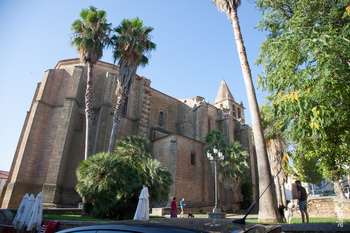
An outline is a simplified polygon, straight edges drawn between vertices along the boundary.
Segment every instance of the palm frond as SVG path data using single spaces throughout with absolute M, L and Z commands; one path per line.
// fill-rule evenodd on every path
M 239 142 L 233 142 L 235 143 L 231 143 L 230 147 L 226 150 L 226 155 L 225 160 L 221 163 L 221 167 L 219 171 L 219 173 L 223 175 L 223 179 L 226 180 L 237 179 L 242 178 L 248 173 L 249 165 L 249 160 L 247 151 L 243 148 Z
M 117 53 L 119 55 L 114 56 L 115 62 L 121 59 L 128 60 L 130 59 L 138 65 L 142 62 L 142 65 L 145 65 L 145 59 L 140 59 L 140 58 L 156 48 L 156 45 L 150 41 L 151 36 L 150 35 L 153 29 L 152 27 L 143 27 L 143 21 L 138 18 L 131 19 L 124 19 L 119 26 L 112 30 L 117 34 L 112 37 L 112 42 L 114 49 L 113 53 Z
M 207 134 L 204 140 L 206 142 L 207 146 L 206 151 L 211 150 L 215 147 L 221 150 L 222 151 L 224 151 L 227 146 L 227 144 L 225 140 L 225 135 L 220 132 L 222 131 L 212 129 L 210 133 Z
M 108 24 L 106 18 L 106 12 L 103 10 L 98 10 L 94 6 L 90 6 L 86 9 L 83 9 L 80 13 L 80 19 L 75 20 L 71 25 L 72 37 L 71 45 L 76 47 L 81 59 L 85 63 L 89 62 L 96 63 L 102 56 L 104 47 L 108 45 L 110 40 L 111 24 Z
M 241 0 L 212 0 L 212 1 L 221 12 L 225 12 L 226 13 L 228 17 L 230 17 L 232 9 L 234 8 L 238 8 L 241 4 Z

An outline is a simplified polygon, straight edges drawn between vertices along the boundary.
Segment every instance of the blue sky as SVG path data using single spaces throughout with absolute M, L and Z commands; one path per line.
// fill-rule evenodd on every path
M 152 42 L 157 43 L 157 49 L 153 52 L 148 66 L 138 69 L 137 73 L 151 80 L 151 87 L 175 98 L 189 98 L 202 95 L 209 103 L 214 103 L 221 81 L 224 78 L 237 103 L 243 102 L 245 108 L 246 123 L 251 124 L 249 109 L 246 92 L 233 34 L 232 26 L 226 15 L 218 11 L 211 0 L 121 0 L 36 0 L 32 1 L 24 0 L 0 0 L 0 29 L 1 33 L 0 42 L 1 46 L 0 67 L 0 105 L 1 109 L 0 120 L 0 170 L 9 171 L 20 135 L 26 114 L 29 109 L 37 84 L 41 82 L 45 71 L 54 68 L 58 61 L 78 57 L 76 49 L 70 46 L 70 31 L 71 23 L 78 18 L 79 12 L 90 5 L 104 9 L 107 13 L 107 19 L 115 28 L 123 19 L 138 17 L 143 20 L 145 25 L 154 27 Z M 258 58 L 260 44 L 265 38 L 265 34 L 254 28 L 261 19 L 261 15 L 249 1 L 243 0 L 238 12 L 243 38 L 252 72 L 253 80 L 256 84 L 258 74 L 262 72 L 262 67 L 256 67 L 253 62 Z M 113 63 L 111 50 L 106 50 L 101 60 L 106 62 Z M 257 90 L 258 103 L 262 104 L 264 100 L 264 94 Z

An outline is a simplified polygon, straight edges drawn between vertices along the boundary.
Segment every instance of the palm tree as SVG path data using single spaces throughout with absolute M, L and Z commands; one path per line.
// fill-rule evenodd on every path
M 100 153 L 80 162 L 77 172 L 78 183 L 76 187 L 77 192 L 82 196 L 86 203 L 85 205 L 91 208 L 85 208 L 85 212 L 89 212 L 93 217 L 100 218 L 121 219 L 125 216 L 132 217 L 132 210 L 137 208 L 132 204 L 138 202 L 138 197 L 136 193 L 137 189 L 142 184 L 141 175 L 135 167 L 131 164 L 122 156 L 112 155 L 111 157 L 109 153 Z M 128 206 L 126 202 L 130 203 Z
M 226 149 L 227 145 L 227 144 L 224 138 L 226 136 L 220 132 L 222 131 L 212 129 L 211 132 L 207 133 L 207 134 L 204 139 L 205 142 L 208 146 L 206 150 L 211 150 L 215 147 L 220 150 L 223 151 Z
M 237 8 L 241 5 L 241 0 L 213 0 L 213 1 L 218 9 L 227 14 L 231 21 L 233 28 L 237 49 L 240 61 L 244 80 L 246 88 L 252 122 L 252 125 L 257 156 L 259 179 L 259 188 L 261 194 L 272 180 L 266 148 L 263 132 L 263 128 L 261 123 L 259 110 L 250 70 L 240 29 L 237 13 Z M 269 223 L 281 221 L 281 218 L 277 212 L 276 197 L 274 186 L 270 186 L 259 202 L 259 222 Z
M 237 142 L 231 143 L 229 148 L 225 151 L 226 157 L 225 155 L 225 160 L 221 164 L 221 168 L 219 172 L 222 176 L 224 184 L 224 186 L 227 191 L 227 197 L 226 212 L 232 211 L 230 196 L 230 191 L 233 191 L 239 187 L 239 185 L 248 172 L 249 166 L 249 160 L 247 151 L 242 147 L 240 143 L 236 141 Z
M 99 218 L 106 218 L 122 220 L 123 219 L 131 219 L 135 212 L 137 205 L 139 195 L 143 185 L 149 186 L 150 201 L 160 202 L 167 199 L 172 181 L 171 173 L 158 161 L 148 156 L 148 149 L 140 149 L 135 153 L 134 148 L 141 146 L 141 148 L 150 148 L 150 143 L 147 139 L 143 140 L 137 140 L 138 144 L 130 145 L 129 142 L 134 140 L 127 137 L 116 143 L 124 148 L 115 147 L 117 152 L 123 151 L 123 154 L 100 153 L 81 162 L 78 167 L 77 172 L 78 183 L 76 187 L 77 192 L 90 204 L 92 216 Z
M 115 154 L 119 154 L 122 155 L 127 156 L 134 159 L 137 158 L 149 158 L 151 157 L 152 149 L 150 141 L 146 138 L 138 135 L 130 135 L 132 136 L 125 137 L 123 136 L 121 140 L 117 140 L 116 145 L 117 143 L 115 150 L 114 149 Z
M 172 182 L 171 174 L 167 170 L 158 160 L 152 158 L 152 149 L 150 141 L 146 138 L 138 135 L 132 135 L 127 137 L 122 137 L 122 139 L 116 141 L 115 154 L 123 156 L 127 160 L 129 164 L 133 164 L 142 175 L 144 182 L 143 184 L 149 187 L 150 191 L 150 199 L 161 202 L 163 198 L 168 196 Z
M 93 82 L 92 75 L 93 67 L 102 56 L 103 54 L 103 50 L 108 43 L 109 39 L 109 34 L 111 30 L 111 25 L 107 23 L 106 16 L 106 12 L 103 10 L 97 10 L 94 6 L 90 6 L 86 9 L 83 9 L 80 13 L 81 18 L 74 21 L 71 26 L 72 36 L 72 40 L 71 45 L 77 47 L 81 62 L 88 65 L 87 76 L 87 83 L 85 95 L 85 115 L 86 119 L 85 152 L 85 160 L 91 155 L 90 147 L 91 143 L 91 131 L 93 115 L 92 105 L 93 89 Z
M 143 21 L 138 18 L 132 19 L 124 19 L 118 27 L 114 28 L 115 35 L 112 38 L 114 62 L 118 61 L 119 68 L 117 94 L 116 109 L 114 115 L 113 126 L 111 134 L 108 152 L 111 153 L 113 152 L 116 140 L 116 135 L 121 116 L 122 110 L 124 106 L 126 98 L 128 97 L 130 89 L 135 79 L 135 77 L 138 66 L 144 66 L 148 64 L 148 56 L 150 52 L 156 48 L 156 44 L 150 41 L 151 36 L 150 35 L 153 29 L 152 27 L 143 27 Z

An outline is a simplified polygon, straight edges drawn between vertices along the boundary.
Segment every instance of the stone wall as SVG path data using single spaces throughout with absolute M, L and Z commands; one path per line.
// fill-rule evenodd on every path
M 7 183 L 4 192 L 0 198 L 1 208 L 18 208 L 25 193 L 32 193 L 36 196 L 42 190 L 44 207 L 61 207 L 74 208 L 82 200 L 75 190 L 77 165 L 84 159 L 85 129 L 84 93 L 86 88 L 87 68 L 79 59 L 70 59 L 57 62 L 56 68 L 46 71 L 43 80 L 38 86 L 31 106 L 25 121 Z M 152 143 L 154 157 L 163 163 L 172 174 L 174 183 L 171 188 L 168 200 L 156 205 L 163 206 L 169 205 L 173 195 L 179 200 L 184 197 L 189 205 L 214 204 L 214 168 L 206 158 L 204 153 L 206 145 L 203 141 L 206 134 L 212 129 L 221 130 L 226 136 L 227 141 L 231 142 L 240 139 L 235 135 L 236 127 L 235 122 L 236 118 L 230 115 L 229 107 L 237 105 L 224 80 L 220 88 L 220 101 L 227 100 L 227 106 L 217 106 L 209 104 L 204 98 L 199 96 L 178 100 L 150 87 L 151 81 L 143 77 L 136 76 L 117 132 L 117 138 L 130 135 L 138 135 L 147 136 Z M 115 65 L 99 61 L 94 65 L 93 74 L 93 118 L 91 132 L 91 152 L 95 154 L 108 149 L 109 139 L 113 123 L 113 115 L 116 102 L 117 76 L 120 69 Z M 224 204 L 226 200 L 227 193 L 219 182 L 219 199 Z M 245 146 L 251 150 L 252 145 L 250 135 L 241 133 Z M 256 189 L 256 183 L 252 174 L 253 184 Z M 238 201 L 233 195 L 230 200 Z
M 185 202 L 191 205 L 197 205 L 207 203 L 209 202 L 211 193 L 207 191 L 208 189 L 213 190 L 208 187 L 208 180 L 212 176 L 208 172 L 208 162 L 204 155 L 203 143 L 198 141 L 189 139 L 185 137 L 177 135 L 170 135 L 165 137 L 158 139 L 153 142 L 153 153 L 154 157 L 167 167 L 169 171 L 172 175 L 173 183 L 170 189 L 168 204 L 169 206 L 173 197 L 176 196 L 179 203 L 183 197 L 185 198 Z
M 307 205 L 309 216 L 309 217 L 314 218 L 312 217 L 327 218 L 336 218 L 340 220 L 343 219 L 350 219 L 350 200 L 348 199 L 341 200 L 336 196 L 334 197 L 317 197 L 308 199 L 308 203 Z M 293 210 L 293 217 L 301 217 L 300 214 L 299 208 L 297 208 Z M 297 204 L 297 200 L 293 200 L 294 205 L 296 206 Z
M 308 200 L 308 212 L 310 218 L 336 218 L 340 223 L 344 219 L 350 219 L 350 200 L 347 199 L 340 201 L 338 197 L 331 198 L 329 197 L 320 197 L 318 198 L 313 198 Z M 189 206 L 188 209 L 190 213 L 197 214 L 211 212 L 214 206 L 212 205 L 197 205 L 193 206 Z M 168 208 L 152 208 L 152 215 L 162 216 L 170 214 L 170 207 Z M 301 217 L 300 213 L 299 208 L 293 209 L 293 217 L 297 218 Z M 233 211 L 239 211 L 240 207 L 240 203 L 235 203 L 232 205 Z M 222 205 L 222 209 L 224 212 L 226 208 L 225 205 Z M 297 203 L 297 200 L 293 200 L 295 207 Z

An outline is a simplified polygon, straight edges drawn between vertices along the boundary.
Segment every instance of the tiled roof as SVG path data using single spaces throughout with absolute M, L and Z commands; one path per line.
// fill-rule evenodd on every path
M 0 169 L 0 179 L 7 179 L 9 175 L 9 172 L 5 171 L 1 171 Z

